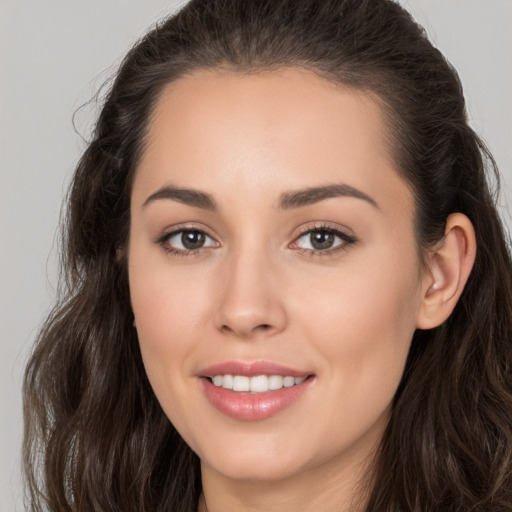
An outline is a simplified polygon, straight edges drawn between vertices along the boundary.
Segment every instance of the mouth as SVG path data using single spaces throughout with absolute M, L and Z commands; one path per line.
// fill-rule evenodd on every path
M 289 388 L 300 384 L 312 376 L 305 376 L 299 377 L 276 375 L 259 375 L 250 377 L 243 375 L 235 375 L 228 374 L 224 375 L 217 375 L 207 378 L 214 386 L 229 390 L 236 392 L 248 392 L 253 394 L 277 391 L 283 388 Z
M 199 375 L 203 391 L 209 402 L 221 413 L 235 419 L 245 421 L 256 421 L 268 418 L 291 406 L 309 389 L 316 376 L 312 373 L 296 370 L 279 365 L 265 362 L 249 363 L 229 362 L 213 366 L 203 371 Z

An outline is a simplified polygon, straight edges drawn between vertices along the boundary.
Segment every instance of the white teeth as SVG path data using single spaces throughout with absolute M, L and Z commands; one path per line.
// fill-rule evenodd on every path
M 295 384 L 295 380 L 294 377 L 288 376 L 287 376 L 283 378 L 283 386 L 286 387 L 291 387 Z
M 223 377 L 222 375 L 218 375 L 214 377 L 213 378 L 213 383 L 218 387 L 222 386 L 223 382 Z
M 249 391 L 250 389 L 250 382 L 249 377 L 243 376 L 234 376 L 233 379 L 233 390 L 236 391 L 242 392 L 243 391 Z
M 226 389 L 233 389 L 233 376 L 231 375 L 226 375 L 222 377 L 222 387 Z
M 257 376 L 251 377 L 250 382 L 250 388 L 251 392 L 265 392 L 269 390 L 269 378 L 264 375 L 260 375 L 262 376 Z
M 284 387 L 288 388 L 302 383 L 307 377 L 300 377 L 273 375 L 269 376 L 265 375 L 260 375 L 251 377 L 235 375 L 227 375 L 217 375 L 212 378 L 213 383 L 215 386 L 239 392 L 264 393 L 270 391 L 278 390 Z
M 274 375 L 269 377 L 269 390 L 277 390 L 282 388 L 283 386 L 283 377 L 278 375 Z

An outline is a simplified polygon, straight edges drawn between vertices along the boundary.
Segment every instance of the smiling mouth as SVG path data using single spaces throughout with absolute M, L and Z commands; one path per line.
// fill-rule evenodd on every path
M 212 372 L 210 376 L 204 375 L 199 379 L 202 384 L 202 389 L 206 397 L 219 412 L 234 419 L 244 421 L 259 421 L 270 417 L 288 408 L 305 394 L 315 379 L 315 374 L 305 374 L 294 376 L 290 375 L 264 374 L 257 373 L 252 375 L 244 375 Z
M 215 386 L 236 392 L 242 392 L 254 394 L 262 393 L 266 393 L 279 390 L 283 388 L 289 388 L 300 384 L 312 376 L 305 376 L 299 377 L 276 375 L 261 375 L 251 376 L 224 374 L 226 375 L 216 375 L 207 379 Z

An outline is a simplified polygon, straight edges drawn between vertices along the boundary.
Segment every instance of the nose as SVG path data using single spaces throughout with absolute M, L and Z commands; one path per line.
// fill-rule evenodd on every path
M 271 336 L 283 331 L 287 324 L 287 318 L 282 287 L 280 287 L 278 276 L 278 269 L 267 260 L 261 251 L 251 254 L 241 254 L 235 255 L 225 262 L 225 268 L 221 275 L 220 296 L 215 314 L 215 322 L 217 329 L 226 334 L 234 335 L 242 339 L 248 339 L 262 335 Z

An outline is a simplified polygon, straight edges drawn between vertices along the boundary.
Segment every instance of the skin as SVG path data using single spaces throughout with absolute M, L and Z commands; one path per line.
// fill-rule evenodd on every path
M 385 137 L 387 129 L 379 105 L 368 95 L 337 87 L 305 70 L 287 69 L 251 75 L 240 75 L 218 71 L 198 72 L 169 85 L 160 97 L 150 123 L 146 147 L 134 179 L 128 257 L 130 292 L 145 369 L 163 410 L 201 460 L 204 495 L 210 511 L 361 511 L 365 495 L 361 479 L 368 469 L 389 418 L 392 399 L 400 381 L 414 329 L 440 323 L 432 299 L 447 293 L 445 283 L 433 291 L 434 274 L 421 266 L 413 230 L 414 204 L 412 193 L 396 171 Z M 275 362 L 314 374 L 314 381 L 299 399 L 280 413 L 260 421 L 241 421 L 223 415 L 206 400 L 197 373 L 207 366 L 230 360 Z M 348 196 L 331 197 L 298 208 L 278 208 L 282 193 L 341 183 L 364 193 L 370 200 Z M 217 206 L 215 211 L 168 198 L 147 199 L 168 185 L 210 193 Z M 206 245 L 193 254 L 169 254 L 168 249 L 179 249 L 180 236 L 164 240 L 165 235 L 185 227 L 207 233 Z M 313 252 L 305 231 L 327 227 L 347 234 L 356 241 L 334 240 L 335 249 Z M 468 252 L 464 232 L 455 221 L 450 248 Z M 444 268 L 439 256 L 440 282 Z

